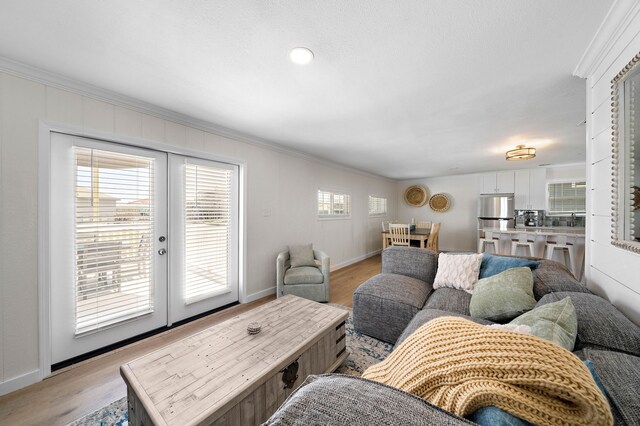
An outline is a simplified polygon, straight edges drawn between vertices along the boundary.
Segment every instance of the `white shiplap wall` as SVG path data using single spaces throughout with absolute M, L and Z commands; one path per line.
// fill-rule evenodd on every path
M 636 323 L 640 324 L 640 256 L 611 245 L 611 81 L 620 70 L 640 51 L 640 2 L 629 0 L 618 0 L 613 6 L 575 71 L 576 75 L 587 78 L 587 174 L 588 186 L 591 190 L 588 195 L 588 210 L 587 225 L 589 236 L 586 248 L 587 263 L 586 268 L 587 285 L 592 290 L 609 300 Z
M 94 133 L 98 132 L 113 138 L 120 136 L 141 139 L 241 160 L 246 166 L 246 230 L 247 234 L 245 296 L 247 301 L 275 293 L 275 260 L 277 253 L 289 244 L 312 242 L 315 247 L 330 254 L 333 268 L 364 258 L 381 249 L 380 218 L 370 219 L 368 215 L 368 194 L 387 196 L 391 216 L 396 214 L 396 182 L 304 156 L 237 140 L 182 124 L 122 104 L 120 100 L 112 101 L 98 100 L 80 93 L 5 72 L 0 72 L 0 382 L 0 394 L 33 382 L 38 376 L 38 215 L 38 145 L 40 120 L 58 122 Z M 352 214 L 349 220 L 318 220 L 316 216 L 316 192 L 318 188 L 336 189 L 352 195 Z

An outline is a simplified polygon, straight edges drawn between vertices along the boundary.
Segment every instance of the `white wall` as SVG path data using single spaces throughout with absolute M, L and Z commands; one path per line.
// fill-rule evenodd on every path
M 441 227 L 439 239 L 439 251 L 476 251 L 477 243 L 477 223 L 478 175 L 470 174 L 441 177 L 435 177 L 401 181 L 397 183 L 398 205 L 397 221 L 408 223 L 412 218 L 416 220 L 428 220 L 441 223 Z M 420 184 L 426 187 L 430 196 L 439 193 L 445 193 L 449 197 L 451 205 L 448 211 L 440 213 L 432 211 L 427 202 L 423 207 L 409 206 L 404 200 L 404 192 L 410 185 Z
M 480 174 L 467 174 L 400 181 L 397 185 L 398 216 L 390 219 L 408 223 L 413 217 L 417 220 L 429 220 L 442 223 L 439 240 L 439 249 L 449 251 L 477 251 L 477 208 Z M 442 192 L 447 194 L 451 201 L 451 207 L 447 212 L 439 213 L 430 209 L 428 203 L 421 207 L 408 206 L 404 200 L 404 191 L 410 186 L 415 184 L 424 185 L 428 190 L 430 196 Z M 565 165 L 546 167 L 546 181 L 568 179 L 585 179 L 586 175 L 585 165 Z
M 313 242 L 315 248 L 326 251 L 330 256 L 334 268 L 363 258 L 381 249 L 380 219 L 368 219 L 368 194 L 388 196 L 390 215 L 396 215 L 395 182 L 305 157 L 227 138 L 141 112 L 136 108 L 123 107 L 119 101 L 106 102 L 6 73 L 0 73 L 0 385 L 0 394 L 29 382 L 38 368 L 38 307 L 37 268 L 38 256 L 37 201 L 39 120 L 49 120 L 112 136 L 123 135 L 240 159 L 246 163 L 247 177 L 247 255 L 246 298 L 250 300 L 275 292 L 275 255 L 289 244 Z M 352 199 L 352 219 L 319 221 L 316 217 L 316 195 L 318 187 L 350 192 Z M 271 214 L 264 217 L 262 209 L 270 209 Z
M 587 284 L 589 288 L 608 299 L 636 323 L 640 323 L 640 256 L 611 245 L 611 102 L 611 81 L 620 70 L 640 51 L 640 2 L 628 0 L 617 0 L 576 70 L 576 74 L 587 78 L 587 165 L 587 184 L 589 189 L 587 224 L 588 236 L 586 250 L 587 261 L 586 270 Z
M 586 164 L 581 164 L 579 165 L 573 165 L 561 166 L 547 167 L 546 172 L 546 177 L 547 181 L 576 180 L 582 180 L 586 179 Z

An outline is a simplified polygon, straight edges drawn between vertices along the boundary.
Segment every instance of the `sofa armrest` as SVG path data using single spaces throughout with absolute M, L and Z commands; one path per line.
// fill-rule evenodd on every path
M 409 247 L 390 247 L 382 251 L 382 273 L 397 274 L 407 276 L 421 280 L 432 285 L 436 276 L 438 254 L 431 250 Z
M 317 376 L 309 376 L 265 424 L 270 425 L 321 425 L 336 426 L 340 425 L 367 426 L 377 424 L 418 425 L 474 425 L 470 421 L 460 418 L 413 395 L 386 385 L 357 377 L 334 374 Z
M 286 271 L 290 266 L 289 258 L 290 258 L 288 250 L 278 253 L 276 264 L 276 279 L 277 297 L 283 295 L 284 285 L 284 276 Z

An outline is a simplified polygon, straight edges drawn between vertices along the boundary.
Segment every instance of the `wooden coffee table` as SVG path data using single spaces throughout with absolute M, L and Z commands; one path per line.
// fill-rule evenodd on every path
M 320 374 L 334 371 L 347 357 L 345 333 L 345 322 L 348 316 L 348 311 L 289 295 L 245 313 L 121 366 L 121 374 L 127 386 L 130 425 L 191 425 L 210 424 L 243 425 L 260 424 L 270 417 L 292 391 L 310 374 Z M 248 335 L 247 325 L 253 321 L 261 323 L 262 329 L 258 335 Z

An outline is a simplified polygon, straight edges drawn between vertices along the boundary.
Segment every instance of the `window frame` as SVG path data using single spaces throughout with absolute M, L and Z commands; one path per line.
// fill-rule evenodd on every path
M 368 204 L 367 202 L 368 210 L 368 217 L 387 217 L 388 213 L 388 198 L 386 197 L 381 196 L 377 195 L 371 195 L 371 193 L 368 197 Z M 371 205 L 372 199 L 383 200 L 384 200 L 384 211 L 382 212 L 373 212 L 372 214 Z
M 351 219 L 351 194 L 345 191 L 332 190 L 328 189 L 318 188 L 316 195 L 316 213 L 318 220 Z M 336 207 L 335 206 L 336 202 L 335 197 L 346 197 L 341 203 L 346 205 L 342 208 L 347 212 L 335 214 Z M 321 213 L 321 204 L 328 204 L 328 213 Z M 328 200 L 320 201 L 321 193 L 328 194 Z

